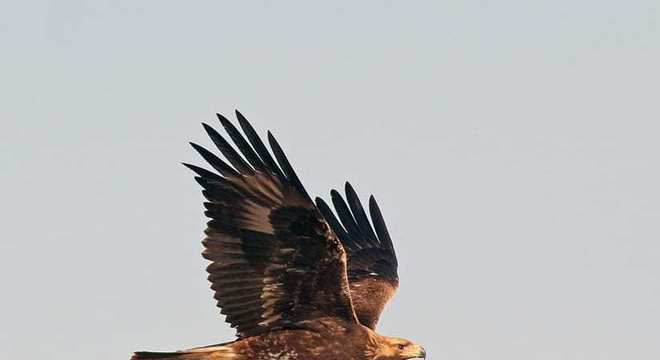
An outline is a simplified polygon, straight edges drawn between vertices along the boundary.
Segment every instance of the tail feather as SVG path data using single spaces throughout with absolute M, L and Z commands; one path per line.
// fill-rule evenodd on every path
M 135 352 L 131 359 L 132 360 L 156 359 L 167 360 L 171 359 L 174 360 L 200 360 L 223 359 L 220 357 L 214 356 L 210 353 L 198 353 L 176 352 L 148 352 Z
M 237 355 L 230 347 L 222 346 L 210 346 L 208 347 L 197 348 L 183 351 L 171 352 L 147 352 L 145 351 L 135 352 L 131 359 L 132 360 L 161 359 L 159 360 L 240 360 L 244 359 L 244 357 Z
M 139 352 L 135 352 L 131 358 L 131 360 L 154 359 L 185 359 L 183 354 L 181 354 L 174 352 L 153 352 L 141 351 Z

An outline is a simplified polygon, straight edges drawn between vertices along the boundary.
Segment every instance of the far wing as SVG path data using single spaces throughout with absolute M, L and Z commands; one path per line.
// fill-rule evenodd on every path
M 226 118 L 218 115 L 223 126 L 240 152 L 211 127 L 204 124 L 205 129 L 229 164 L 199 145 L 191 144 L 217 172 L 213 172 L 188 164 L 184 164 L 198 174 L 196 179 L 204 189 L 206 214 L 210 219 L 206 233 L 203 256 L 212 262 L 207 269 L 218 304 L 227 321 L 236 329 L 239 337 L 252 336 L 263 332 L 298 327 L 302 322 L 322 317 L 334 317 L 357 322 L 352 305 L 346 272 L 346 255 L 343 247 L 309 197 L 274 137 L 269 133 L 268 138 L 275 160 L 252 127 L 242 115 L 237 112 L 238 120 L 248 140 Z
M 336 190 L 332 190 L 331 195 L 335 210 L 339 217 L 339 221 L 328 205 L 320 198 L 315 199 L 317 206 L 348 253 L 348 276 L 352 299 L 356 314 L 361 324 L 374 329 L 378 321 L 383 308 L 395 293 L 399 282 L 397 271 L 398 263 L 391 239 L 388 232 L 380 210 L 373 196 L 370 197 L 369 204 L 371 224 L 355 191 L 347 181 L 345 188 L 347 203 Z

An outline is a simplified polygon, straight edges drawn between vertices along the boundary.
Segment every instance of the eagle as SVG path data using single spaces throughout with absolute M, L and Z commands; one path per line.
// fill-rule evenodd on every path
M 218 114 L 219 121 L 233 145 L 210 125 L 202 123 L 206 132 L 225 160 L 200 145 L 190 143 L 214 171 L 186 163 L 182 164 L 196 173 L 195 179 L 203 189 L 205 214 L 209 219 L 205 232 L 203 257 L 211 262 L 206 269 L 215 300 L 226 320 L 236 331 L 236 341 L 172 352 L 135 352 L 131 359 L 216 360 L 311 360 L 373 360 L 425 358 L 427 352 L 419 345 L 405 339 L 380 335 L 375 331 L 381 312 L 398 287 L 397 259 L 391 238 L 376 200 L 371 196 L 368 203 L 369 217 L 350 182 L 345 184 L 345 198 L 336 190 L 330 191 L 335 213 L 322 198 L 311 199 L 275 137 L 269 131 L 267 135 L 270 151 L 244 116 L 236 110 L 236 115 L 241 131 L 225 117 Z

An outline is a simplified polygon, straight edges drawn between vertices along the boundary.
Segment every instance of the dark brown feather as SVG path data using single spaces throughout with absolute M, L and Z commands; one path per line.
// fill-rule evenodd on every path
M 374 329 L 385 305 L 395 293 L 398 286 L 397 259 L 381 213 L 373 197 L 370 198 L 370 210 L 371 220 L 376 231 L 372 227 L 353 187 L 347 181 L 345 189 L 348 205 L 338 191 L 332 189 L 331 196 L 339 221 L 329 206 L 320 198 L 315 199 L 317 206 L 334 232 L 340 240 L 348 255 L 348 276 L 354 308 L 360 323 Z
M 323 317 L 333 317 L 358 324 L 350 296 L 347 276 L 346 253 L 324 218 L 312 202 L 276 140 L 269 133 L 269 141 L 277 162 L 272 158 L 245 119 L 241 117 L 242 128 L 248 130 L 250 144 L 229 121 L 220 116 L 222 124 L 240 151 L 235 150 L 224 138 L 208 125 L 204 126 L 216 145 L 234 167 L 231 167 L 209 151 L 198 145 L 192 145 L 220 174 L 187 164 L 195 172 L 206 198 L 205 213 L 210 219 L 206 233 L 203 256 L 212 262 L 207 268 L 218 305 L 229 323 L 236 328 L 239 338 L 282 329 L 298 328 L 307 321 Z M 257 147 L 256 152 L 249 144 Z

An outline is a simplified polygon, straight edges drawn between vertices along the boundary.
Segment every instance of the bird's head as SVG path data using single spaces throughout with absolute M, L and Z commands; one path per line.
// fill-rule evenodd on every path
M 426 352 L 423 347 L 408 340 L 399 338 L 382 336 L 380 339 L 378 349 L 374 360 L 401 360 L 419 358 L 426 358 Z

